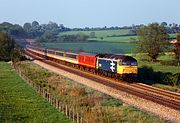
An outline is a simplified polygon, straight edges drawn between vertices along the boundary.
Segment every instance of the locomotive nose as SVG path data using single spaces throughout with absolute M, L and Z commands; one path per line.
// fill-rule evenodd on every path
M 124 67 L 123 72 L 125 74 L 137 74 L 137 70 L 138 72 L 137 67 L 133 66 L 126 66 L 128 67 Z

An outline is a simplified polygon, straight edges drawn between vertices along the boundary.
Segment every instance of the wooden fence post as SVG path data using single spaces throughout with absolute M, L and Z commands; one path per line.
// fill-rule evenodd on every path
M 68 110 L 69 114 L 68 113 L 69 116 L 69 120 L 71 117 L 71 108 L 70 106 Z
M 73 109 L 72 113 L 73 117 L 72 115 L 73 122 L 74 120 L 74 113 L 75 115 L 74 110 L 75 112 L 74 107 L 73 105 Z
M 80 123 L 83 123 L 83 119 L 81 114 L 80 119 Z
M 68 115 L 68 108 L 66 103 L 65 107 L 65 111 L 67 113 L 65 113 L 67 117 Z
M 50 96 L 48 92 L 47 94 L 48 98 L 48 102 L 50 102 Z
M 59 108 L 60 113 L 61 111 L 61 104 L 58 100 Z
M 77 123 L 79 123 L 79 113 L 77 113 Z
M 58 108 L 58 101 L 55 97 L 55 103 L 56 101 L 55 106 L 57 110 Z
M 41 95 L 40 90 L 40 85 L 38 85 L 38 94 Z
M 52 94 L 50 99 L 51 101 L 50 100 L 51 104 L 52 106 L 53 104 L 53 99 Z
M 54 106 L 56 109 L 56 98 L 54 96 Z
M 49 92 L 49 99 L 50 105 L 52 101 L 51 100 L 51 94 Z

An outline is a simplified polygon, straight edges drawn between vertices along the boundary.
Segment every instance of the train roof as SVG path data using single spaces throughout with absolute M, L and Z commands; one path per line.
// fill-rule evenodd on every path
M 26 45 L 26 47 L 28 47 L 38 49 L 46 49 L 42 47 L 41 46 L 31 45 L 30 45 Z
M 136 62 L 136 59 L 132 58 L 134 57 L 124 55 L 110 54 L 98 54 L 97 57 L 102 58 L 110 59 L 121 60 L 125 60 L 132 61 L 130 60 L 134 61 L 135 60 Z
M 92 56 L 96 56 L 98 54 L 93 53 L 81 52 L 78 53 L 81 55 Z

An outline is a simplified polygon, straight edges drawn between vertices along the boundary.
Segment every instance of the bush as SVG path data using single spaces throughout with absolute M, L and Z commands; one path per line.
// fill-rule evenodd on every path
M 160 72 L 155 73 L 157 72 L 153 72 L 155 71 L 151 68 L 153 67 L 143 66 L 141 67 L 143 68 L 139 68 L 138 71 L 139 75 L 138 73 L 138 79 L 141 81 L 148 80 L 159 81 L 160 80 L 160 76 L 158 76 L 162 73 Z
M 152 84 L 156 82 L 163 84 L 175 86 L 176 85 L 180 85 L 180 73 L 173 74 L 169 72 L 168 73 L 156 72 L 150 67 L 144 66 L 141 68 L 139 68 L 139 72 L 138 77 L 139 80 L 144 83 L 145 82 L 151 83 Z
M 165 73 L 163 76 L 162 81 L 163 83 L 174 86 L 176 85 L 180 85 L 180 73 L 174 74 L 174 75 L 171 73 Z
M 176 85 L 180 85 L 180 73 L 177 73 L 173 75 L 173 84 Z
M 115 107 L 122 105 L 122 102 L 121 101 L 111 97 L 108 98 L 103 100 L 102 105 L 105 106 L 117 106 Z
M 164 73 L 161 78 L 162 79 L 161 83 L 163 84 L 172 85 L 172 80 L 173 74 L 171 73 Z
M 163 65 L 172 66 L 178 66 L 178 62 L 180 61 L 174 60 L 168 60 L 164 61 L 165 60 L 159 62 Z
M 7 61 L 11 60 L 11 53 L 13 49 L 15 44 L 13 39 L 7 34 L 2 32 L 0 32 L 0 62 L 2 60 L 3 61 Z

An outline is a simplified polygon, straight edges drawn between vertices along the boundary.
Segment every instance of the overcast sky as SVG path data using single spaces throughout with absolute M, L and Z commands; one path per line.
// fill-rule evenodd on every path
M 107 27 L 114 26 L 123 26 L 135 24 L 147 24 L 153 22 L 161 22 L 165 21 L 169 23 L 173 23 L 174 22 L 180 24 L 180 0 L 0 0 L 0 23 L 6 21 L 23 25 L 26 22 L 31 22 L 35 20 L 41 23 L 48 23 L 49 21 L 53 21 L 59 24 L 63 24 L 67 27 L 98 27 L 109 26 Z

